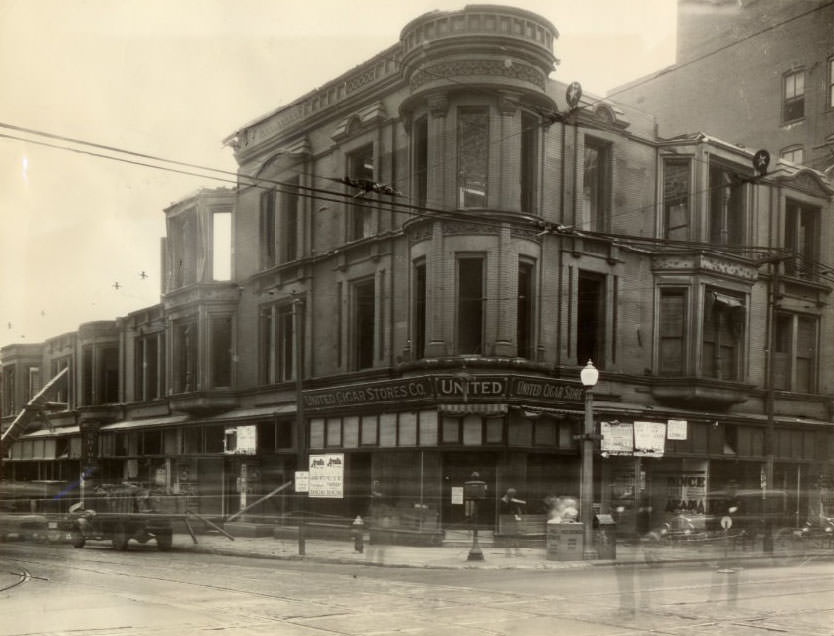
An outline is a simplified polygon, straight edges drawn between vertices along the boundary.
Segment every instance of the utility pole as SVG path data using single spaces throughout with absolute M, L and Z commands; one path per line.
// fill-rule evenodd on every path
M 292 316 L 295 356 L 296 429 L 295 438 L 297 453 L 297 470 L 308 471 L 307 442 L 303 397 L 303 343 L 302 332 L 304 315 L 303 310 L 304 300 L 294 295 L 292 302 Z M 298 549 L 299 555 L 304 555 L 306 551 L 305 522 L 307 498 L 309 494 L 304 493 L 298 503 L 299 513 L 298 540 Z

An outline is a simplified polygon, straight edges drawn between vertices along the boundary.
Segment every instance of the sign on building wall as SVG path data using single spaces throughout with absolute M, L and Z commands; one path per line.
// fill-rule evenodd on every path
M 634 421 L 634 456 L 662 457 L 665 449 L 666 427 L 666 423 Z
M 224 444 L 224 452 L 227 454 L 235 454 L 252 455 L 256 454 L 257 448 L 257 425 L 245 425 L 243 426 L 228 427 L 225 429 Z
M 309 455 L 309 496 L 320 498 L 335 498 L 342 499 L 344 495 L 344 454 L 338 453 L 331 454 Z
M 672 440 L 687 440 L 687 420 L 677 420 L 671 419 L 667 421 L 667 439 Z
M 634 426 L 630 423 L 621 423 L 616 421 L 608 422 L 601 422 L 601 451 L 613 455 L 632 455 L 634 451 Z
M 309 471 L 295 471 L 295 493 L 309 492 Z

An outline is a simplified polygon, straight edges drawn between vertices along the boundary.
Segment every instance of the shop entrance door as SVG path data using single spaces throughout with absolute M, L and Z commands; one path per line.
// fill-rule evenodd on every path
M 494 527 L 496 494 L 496 458 L 494 453 L 476 452 L 448 452 L 443 454 L 443 477 L 441 517 L 442 527 L 452 529 L 470 529 L 472 521 L 469 517 L 470 507 L 467 503 L 459 503 L 464 483 L 472 478 L 473 473 L 477 472 L 480 480 L 487 483 L 487 498 L 478 503 L 477 514 L 478 527 L 482 529 L 490 529 Z

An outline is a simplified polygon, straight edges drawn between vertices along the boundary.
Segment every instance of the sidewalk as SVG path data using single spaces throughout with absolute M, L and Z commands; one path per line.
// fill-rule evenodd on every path
M 756 564 L 765 565 L 783 562 L 787 559 L 798 559 L 801 555 L 765 554 L 760 545 L 754 548 L 731 550 L 720 542 L 700 543 L 695 542 L 661 546 L 648 549 L 640 545 L 616 545 L 616 559 L 558 561 L 549 559 L 546 547 L 525 547 L 513 550 L 492 546 L 491 537 L 479 538 L 479 546 L 484 560 L 469 560 L 471 548 L 471 533 L 460 532 L 460 536 L 448 537 L 442 547 L 416 547 L 397 545 L 372 545 L 365 541 L 362 552 L 356 552 L 353 542 L 331 540 L 309 539 L 305 541 L 304 555 L 299 555 L 299 541 L 269 537 L 236 537 L 232 540 L 218 533 L 198 534 L 196 545 L 188 534 L 175 534 L 173 549 L 200 553 L 350 564 L 445 569 L 569 569 L 627 565 L 637 566 L 648 563 L 657 567 L 689 563 Z M 812 554 L 806 553 L 804 557 L 834 557 L 833 550 L 818 550 Z

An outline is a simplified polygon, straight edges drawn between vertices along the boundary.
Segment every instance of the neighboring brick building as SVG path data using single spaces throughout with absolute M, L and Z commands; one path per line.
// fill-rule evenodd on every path
M 640 498 L 652 498 L 657 522 L 674 507 L 703 511 L 708 493 L 731 483 L 757 489 L 770 462 L 775 487 L 802 494 L 832 462 L 832 422 L 831 273 L 820 266 L 821 249 L 832 240 L 832 186 L 816 171 L 783 165 L 764 179 L 755 178 L 750 151 L 702 134 L 660 140 L 649 117 L 586 95 L 571 109 L 566 85 L 551 79 L 557 28 L 536 14 L 508 7 L 476 5 L 459 11 L 427 13 L 404 26 L 398 43 L 324 86 L 236 130 L 227 140 L 240 164 L 238 190 L 204 190 L 168 207 L 162 302 L 114 321 L 81 327 L 74 344 L 60 337 L 43 344 L 42 363 L 53 375 L 70 350 L 70 411 L 53 416 L 54 431 L 37 435 L 81 440 L 78 463 L 100 480 L 143 480 L 189 495 L 200 513 L 226 518 L 307 468 L 308 455 L 334 464 L 333 497 L 310 498 L 308 512 L 346 517 L 367 513 L 373 482 L 381 484 L 387 528 L 413 529 L 464 524 L 463 484 L 476 471 L 489 487 L 480 519 L 491 526 L 497 499 L 510 485 L 528 502 L 528 512 L 543 511 L 546 496 L 578 495 L 584 396 L 578 373 L 590 358 L 602 373 L 593 395 L 597 423 L 606 422 L 605 454 L 595 453 L 595 499 L 630 532 Z M 13 476 L 58 458 L 34 454 L 31 433 L 14 445 L 9 463 Z M 91 393 L 99 374 L 112 368 L 112 343 L 118 343 L 119 399 L 103 405 L 111 379 Z M 249 511 L 251 519 L 273 519 L 297 505 L 284 493 Z M 1 350 L 4 373 L 23 359 L 14 347 Z M 231 235 L 231 263 L 218 238 Z M 643 429 L 660 434 L 653 445 L 642 440 Z M 626 445 L 609 449 L 614 436 Z
M 630 104 L 657 117 L 659 135 L 667 138 L 701 129 L 752 149 L 766 148 L 774 159 L 783 158 L 830 174 L 834 161 L 834 4 L 829 0 L 679 0 L 677 60 L 674 65 L 610 90 L 608 96 L 617 103 Z

